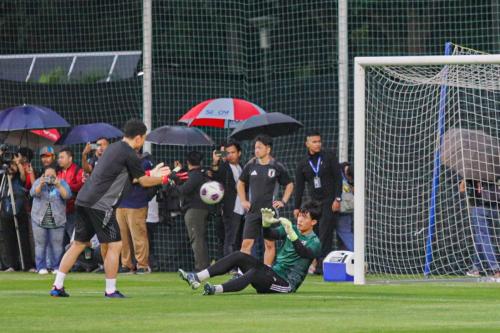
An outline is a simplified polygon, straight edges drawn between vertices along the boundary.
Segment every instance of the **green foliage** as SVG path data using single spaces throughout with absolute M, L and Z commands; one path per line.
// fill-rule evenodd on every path
M 57 68 L 57 69 L 51 72 L 45 73 L 41 75 L 39 79 L 39 83 L 57 84 L 58 83 L 68 83 L 67 72 L 65 71 L 60 67 Z

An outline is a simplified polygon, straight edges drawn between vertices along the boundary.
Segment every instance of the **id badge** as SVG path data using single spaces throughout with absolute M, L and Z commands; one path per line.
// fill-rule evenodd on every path
M 321 188 L 321 181 L 319 177 L 314 177 L 314 187 L 317 188 Z

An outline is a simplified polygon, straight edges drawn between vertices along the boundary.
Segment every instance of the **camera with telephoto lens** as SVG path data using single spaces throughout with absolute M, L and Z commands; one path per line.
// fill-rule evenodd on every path
M 51 185 L 55 184 L 56 178 L 55 176 L 48 176 L 50 177 L 45 177 L 45 183 L 49 185 Z
M 0 150 L 2 153 L 0 157 L 0 161 L 1 169 L 4 171 L 9 169 L 10 164 L 13 160 L 14 156 L 14 154 L 10 146 L 6 144 L 2 144 L 1 146 L 0 144 Z

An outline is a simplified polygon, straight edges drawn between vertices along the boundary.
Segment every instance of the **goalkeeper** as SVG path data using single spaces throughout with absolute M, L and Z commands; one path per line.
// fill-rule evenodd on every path
M 285 218 L 276 219 L 272 210 L 265 208 L 261 209 L 264 238 L 272 240 L 284 240 L 278 253 L 275 267 L 270 267 L 248 254 L 237 251 L 221 259 L 207 269 L 196 273 L 187 273 L 180 269 L 179 276 L 190 285 L 193 289 L 197 289 L 203 281 L 211 277 L 226 274 L 236 266 L 240 268 L 243 273 L 241 277 L 232 279 L 221 285 L 213 285 L 205 282 L 203 295 L 212 295 L 217 293 L 242 291 L 250 284 L 259 293 L 284 293 L 295 292 L 305 279 L 308 269 L 314 258 L 318 256 L 321 248 L 319 239 L 313 231 L 313 227 L 321 217 L 321 206 L 319 202 L 313 201 L 308 201 L 301 206 L 298 216 L 297 226 L 293 226 L 291 222 Z M 274 223 L 282 223 L 279 228 L 269 228 Z

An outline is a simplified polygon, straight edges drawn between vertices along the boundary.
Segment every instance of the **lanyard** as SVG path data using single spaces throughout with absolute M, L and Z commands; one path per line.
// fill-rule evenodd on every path
M 313 165 L 311 161 L 311 159 L 309 159 L 309 163 L 312 169 L 316 175 L 316 177 L 319 177 L 319 171 L 321 160 L 322 159 L 320 155 L 317 162 L 316 169 Z

